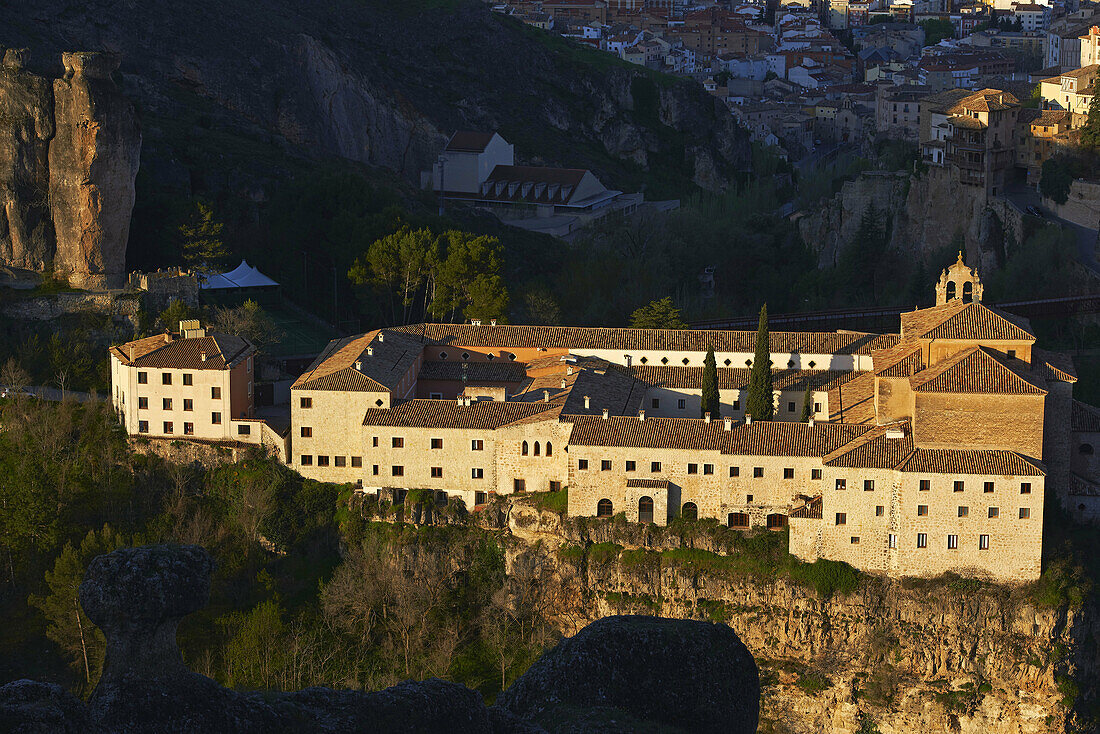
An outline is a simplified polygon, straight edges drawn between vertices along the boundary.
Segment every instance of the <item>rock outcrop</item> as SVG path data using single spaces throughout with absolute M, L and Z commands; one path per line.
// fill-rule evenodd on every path
M 702 622 L 630 617 L 609 617 L 556 646 L 503 695 L 501 707 L 487 708 L 479 694 L 460 685 L 435 679 L 403 683 L 378 692 L 335 691 L 319 688 L 281 694 L 232 692 L 185 668 L 174 638 L 179 619 L 202 608 L 208 602 L 213 560 L 200 546 L 150 547 L 122 549 L 92 560 L 79 591 L 80 604 L 108 638 L 104 672 L 87 706 L 59 687 L 23 680 L 0 687 L 0 720 L 5 730 L 21 732 L 72 732 L 78 734 L 189 732 L 355 731 L 520 734 L 576 731 L 631 732 L 641 730 L 755 732 L 760 690 L 757 670 L 751 656 L 730 628 Z
M 125 279 L 126 248 L 142 137 L 132 104 L 124 98 L 110 76 L 118 66 L 117 57 L 98 53 L 64 53 L 64 77 L 52 81 L 27 70 L 28 50 L 7 49 L 0 75 L 0 265 L 55 275 L 74 286 L 86 288 L 122 287 Z

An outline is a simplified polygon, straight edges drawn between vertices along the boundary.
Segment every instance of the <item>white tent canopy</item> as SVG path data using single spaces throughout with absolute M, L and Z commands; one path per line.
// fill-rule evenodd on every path
M 279 286 L 279 284 L 250 265 L 244 259 L 236 268 L 228 272 L 219 274 L 208 274 L 204 279 L 201 285 L 201 289 L 229 289 Z

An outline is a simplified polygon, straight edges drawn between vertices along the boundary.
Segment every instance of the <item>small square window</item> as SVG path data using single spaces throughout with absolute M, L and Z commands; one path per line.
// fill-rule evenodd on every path
M 736 411 L 740 410 L 740 401 L 738 400 L 734 400 L 732 404 L 732 408 Z
M 444 395 L 440 392 L 430 392 L 429 395 L 429 399 L 442 399 Z
M 165 371 L 162 375 L 162 385 L 172 385 L 172 374 Z
M 251 429 L 250 425 L 246 424 L 238 424 L 237 429 L 238 435 L 251 435 Z
M 764 467 L 754 467 L 753 472 L 753 478 L 764 478 Z
M 839 491 L 846 489 L 846 479 L 842 478 L 835 479 L 835 489 Z
M 814 402 L 813 407 L 814 412 L 817 413 L 821 413 L 822 411 L 822 404 L 819 402 Z
M 162 398 L 162 410 L 172 410 L 172 398 Z
M 988 481 L 983 483 L 983 493 L 993 493 L 995 490 L 995 483 L 991 481 Z
M 823 469 L 811 469 L 811 480 L 818 480 L 822 479 L 823 475 Z
M 884 516 L 884 506 L 876 506 L 875 513 L 875 515 L 879 517 Z
M 964 517 L 968 517 L 969 511 L 968 506 L 958 506 L 958 517 L 962 518 Z
M 183 410 L 186 412 L 193 411 L 193 399 L 189 399 L 185 398 L 183 401 Z
M 484 450 L 484 441 L 480 439 L 472 439 L 471 442 L 471 451 L 480 451 Z
M 312 408 L 312 397 L 300 397 L 300 408 L 304 409 L 308 409 Z
M 149 428 L 148 421 L 138 421 L 138 431 L 141 433 L 149 433 Z
M 863 487 L 864 491 L 874 491 L 874 480 L 866 479 L 868 480 L 864 480 Z
M 1031 483 L 1027 482 L 1023 482 L 1025 483 L 1021 483 L 1020 492 L 1022 494 L 1031 494 Z
M 483 468 L 472 468 L 471 473 L 471 477 L 474 479 L 482 479 L 484 476 L 484 472 Z
M 211 412 L 211 420 L 212 424 L 219 425 L 222 421 L 222 414 L 219 412 Z
M 612 468 L 612 464 L 611 460 L 601 460 L 601 471 L 610 471 Z
M 138 409 L 148 409 L 148 397 L 138 397 Z
M 839 526 L 840 525 L 846 525 L 846 513 L 836 513 L 835 518 L 835 524 Z
M 692 463 L 687 463 L 687 474 L 698 474 L 698 464 Z
M 211 399 L 221 399 L 221 388 L 216 386 L 211 388 Z
M 302 426 L 300 429 L 300 436 L 304 438 L 311 438 L 313 434 L 312 433 L 312 427 Z
M 958 536 L 950 533 L 947 537 L 947 547 L 949 550 L 953 550 L 957 549 L 958 545 Z
M 922 479 L 919 483 L 919 491 L 930 491 L 930 480 L 926 479 Z
M 999 517 L 999 507 L 988 507 L 988 518 L 992 519 Z
M 329 455 L 317 455 L 317 466 L 321 467 L 325 467 L 329 466 Z
M 137 380 L 139 384 L 148 384 L 148 376 L 147 372 L 138 372 L 138 380 Z
M 650 469 L 651 473 L 659 473 L 662 471 L 662 467 L 661 462 L 656 462 L 651 462 L 651 467 Z
M 794 468 L 788 467 L 783 469 L 783 479 L 794 479 Z
M 351 456 L 351 466 L 354 468 L 362 468 L 362 456 Z
M 391 448 L 404 448 L 404 442 L 403 437 L 391 437 Z
M 333 462 L 335 467 L 346 467 L 347 456 L 333 456 Z
M 657 398 L 653 398 L 651 401 L 651 407 L 654 409 L 659 409 L 660 405 L 660 400 Z
M 300 464 L 303 466 L 313 466 L 313 459 L 312 455 L 300 455 Z
M 391 474 L 395 477 L 399 477 L 404 475 L 404 467 L 400 465 L 394 465 L 391 469 Z
M 989 550 L 989 535 L 985 534 L 979 535 L 979 550 Z
M 729 475 L 731 478 L 739 476 L 739 467 L 735 466 L 731 466 L 729 469 Z
M 1019 519 L 1030 519 L 1030 508 L 1019 508 Z
M 713 464 L 703 464 L 703 475 L 713 475 L 715 468 Z
M 788 403 L 788 412 L 792 413 L 796 411 L 796 406 L 795 402 L 791 401 L 789 402 Z
M 953 485 L 953 491 L 957 493 L 959 492 L 963 492 L 966 484 L 962 481 L 955 481 Z
M 430 447 L 434 450 L 438 450 L 443 449 L 443 438 L 432 438 L 430 442 Z
M 632 472 L 636 471 L 636 461 L 632 460 L 627 460 L 625 463 L 625 471 Z
M 443 474 L 443 470 L 442 467 L 431 467 L 430 474 L 431 478 L 442 478 Z
M 927 533 L 917 533 L 917 548 L 927 548 Z
M 194 424 L 190 422 L 184 422 L 184 435 L 194 435 Z
M 678 399 L 677 404 L 678 409 L 681 410 L 685 410 L 686 406 L 686 400 L 684 399 Z
M 372 438 L 372 447 L 376 447 L 375 448 L 379 447 L 379 437 L 375 436 L 373 437 Z
M 183 373 L 182 378 L 182 384 L 185 386 L 193 386 L 193 375 L 190 373 Z
M 578 470 L 588 470 L 588 459 L 578 459 L 577 466 Z
M 917 516 L 928 516 L 928 505 L 917 505 Z
M 372 475 L 376 476 L 380 474 L 380 469 L 379 465 L 372 465 Z
M 855 544 L 859 544 L 860 542 L 860 537 L 858 536 L 852 536 L 850 540 L 850 543 L 854 545 Z
M 752 503 L 753 501 L 753 495 L 751 494 L 747 494 L 746 497 L 746 503 Z

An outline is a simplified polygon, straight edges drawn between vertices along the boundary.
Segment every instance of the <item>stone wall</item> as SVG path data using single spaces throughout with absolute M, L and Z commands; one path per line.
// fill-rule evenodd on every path
M 1043 205 L 1054 213 L 1058 217 L 1069 221 L 1085 228 L 1096 230 L 1100 227 L 1100 181 L 1089 181 L 1077 179 L 1072 182 L 1067 200 L 1064 204 L 1058 204 L 1048 198 L 1043 198 Z
M 141 307 L 141 299 L 131 294 L 123 294 L 115 292 L 96 292 L 94 293 L 60 293 L 13 301 L 5 305 L 3 311 L 6 316 L 21 320 L 46 321 L 69 315 L 89 313 L 107 314 L 115 318 L 128 320 L 135 324 Z

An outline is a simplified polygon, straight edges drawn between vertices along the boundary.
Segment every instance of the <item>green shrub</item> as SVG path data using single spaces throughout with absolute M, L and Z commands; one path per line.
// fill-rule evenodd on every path
M 799 676 L 796 686 L 808 695 L 815 696 L 832 686 L 831 680 L 827 677 L 821 674 L 815 672 L 811 672 Z
M 590 546 L 589 551 L 589 558 L 594 562 L 602 564 L 607 563 L 618 558 L 623 549 L 621 545 L 614 543 L 601 543 Z
M 849 594 L 857 588 L 860 578 L 859 571 L 845 562 L 819 559 L 810 564 L 802 564 L 791 568 L 791 576 L 793 580 L 812 586 L 821 598 L 828 598 L 838 592 L 844 595 Z
M 554 491 L 531 493 L 528 496 L 534 505 L 539 509 L 553 512 L 560 515 L 564 515 L 567 511 L 568 493 L 568 489 L 563 489 L 558 491 Z

